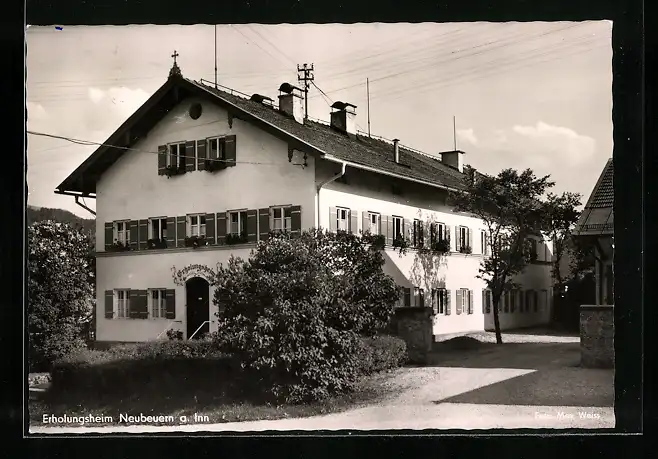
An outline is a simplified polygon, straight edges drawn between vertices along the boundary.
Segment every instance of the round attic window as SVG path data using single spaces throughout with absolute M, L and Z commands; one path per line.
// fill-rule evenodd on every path
M 189 110 L 189 114 L 192 119 L 195 120 L 199 118 L 201 116 L 202 112 L 202 107 L 200 103 L 195 103 L 193 104 L 192 104 Z

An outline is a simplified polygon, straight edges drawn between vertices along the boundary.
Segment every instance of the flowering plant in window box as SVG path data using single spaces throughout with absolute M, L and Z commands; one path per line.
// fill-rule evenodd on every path
M 226 165 L 223 161 L 219 160 L 206 159 L 205 164 L 205 170 L 211 172 L 227 168 L 226 167 Z
M 242 232 L 238 234 L 227 234 L 225 240 L 227 245 L 242 244 L 247 243 L 248 241 L 247 233 L 246 232 Z
M 469 246 L 461 246 L 459 252 L 465 254 L 471 254 L 472 252 L 472 248 Z
M 382 250 L 385 246 L 385 236 L 381 234 L 372 234 L 366 231 L 363 235 L 364 240 L 371 245 L 371 248 L 378 250 Z
M 432 251 L 444 253 L 449 253 L 450 251 L 450 241 L 447 239 L 443 239 L 435 241 L 431 244 L 431 247 Z
M 162 249 L 167 248 L 167 246 L 166 239 L 153 238 L 155 239 L 149 239 L 147 242 L 147 248 L 150 249 Z
M 407 249 L 410 245 L 409 241 L 406 238 L 402 237 L 398 237 L 393 240 L 393 247 L 399 248 L 402 249 Z
M 129 243 L 124 243 L 120 241 L 116 240 L 112 243 L 110 250 L 113 251 L 129 251 L 130 247 Z
M 191 247 L 195 248 L 208 245 L 208 242 L 205 236 L 191 236 L 185 238 L 185 246 L 187 247 Z

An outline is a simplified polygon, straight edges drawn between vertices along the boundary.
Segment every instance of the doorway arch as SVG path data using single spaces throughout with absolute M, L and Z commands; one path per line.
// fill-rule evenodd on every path
M 198 339 L 209 333 L 209 327 L 210 313 L 209 282 L 205 279 L 201 277 L 192 277 L 186 281 L 186 336 L 188 340 L 193 335 L 193 339 Z

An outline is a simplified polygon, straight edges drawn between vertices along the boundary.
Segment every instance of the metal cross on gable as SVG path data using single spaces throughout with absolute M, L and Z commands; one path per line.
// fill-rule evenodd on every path
M 176 50 L 175 50 L 173 54 L 171 56 L 174 60 L 174 64 L 176 64 L 176 59 L 179 55 Z

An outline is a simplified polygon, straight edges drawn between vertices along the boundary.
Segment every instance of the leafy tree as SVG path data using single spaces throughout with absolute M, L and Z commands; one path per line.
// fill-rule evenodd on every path
M 89 238 L 87 234 L 76 230 L 69 225 L 52 221 L 44 221 L 31 224 L 28 229 L 28 306 L 29 360 L 31 369 L 46 369 L 55 360 L 84 345 L 81 333 L 92 314 L 94 298 L 94 276 Z
M 243 366 L 259 375 L 270 394 L 289 402 L 321 399 L 332 393 L 349 391 L 358 373 L 358 335 L 373 335 L 388 324 L 398 297 L 398 289 L 393 280 L 382 272 L 384 259 L 378 245 L 369 237 L 362 238 L 343 232 L 336 234 L 311 229 L 295 239 L 283 234 L 272 234 L 268 240 L 260 243 L 248 260 L 231 258 L 226 266 L 218 266 L 214 302 L 218 307 L 218 338 L 224 349 L 238 356 Z
M 556 195 L 552 193 L 548 193 L 544 206 L 544 222 L 543 226 L 550 239 L 553 241 L 553 253 L 554 259 L 552 269 L 552 275 L 555 282 L 554 284 L 557 294 L 553 297 L 560 301 L 564 290 L 565 280 L 561 265 L 564 256 L 569 247 L 573 245 L 572 238 L 572 232 L 578 220 L 580 213 L 577 209 L 581 204 L 581 195 L 576 193 L 566 192 L 560 195 Z
M 487 232 L 487 238 L 490 249 L 490 256 L 483 259 L 477 277 L 484 280 L 492 293 L 494 322 L 497 343 L 502 344 L 499 317 L 499 304 L 503 292 L 515 288 L 514 277 L 523 270 L 531 260 L 532 255 L 528 241 L 528 237 L 542 229 L 544 204 L 541 200 L 547 189 L 553 186 L 554 182 L 549 181 L 549 176 L 537 177 L 530 168 L 520 173 L 512 169 L 505 169 L 496 176 L 478 176 L 477 180 L 467 180 L 465 191 L 451 193 L 450 199 L 457 210 L 472 214 L 484 222 Z

